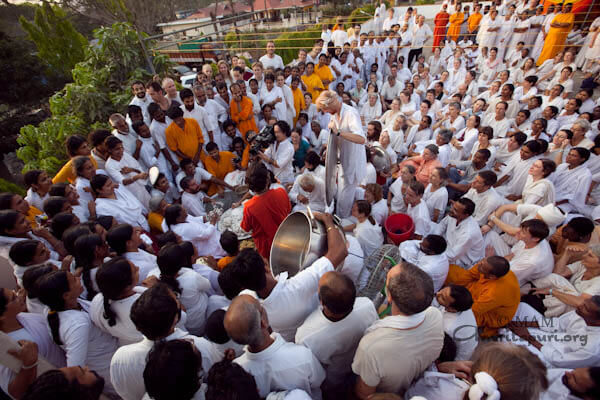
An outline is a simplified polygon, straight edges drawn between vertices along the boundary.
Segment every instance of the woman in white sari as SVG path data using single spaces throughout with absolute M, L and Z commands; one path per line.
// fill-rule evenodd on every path
M 481 74 L 478 81 L 479 86 L 485 88 L 489 87 L 496 77 L 498 73 L 502 68 L 503 65 L 501 61 L 497 56 L 498 52 L 497 48 L 492 47 L 489 52 L 489 56 L 480 67 L 481 71 Z
M 352 216 L 359 221 L 355 224 L 345 227 L 344 230 L 353 232 L 355 237 L 359 242 L 366 257 L 373 254 L 378 248 L 382 246 L 384 241 L 383 234 L 381 227 L 371 215 L 371 206 L 367 200 L 357 200 L 352 207 Z
M 382 114 L 382 107 L 379 98 L 378 94 L 373 92 L 374 93 L 369 93 L 368 101 L 362 108 L 360 113 L 361 119 L 363 126 L 366 126 L 370 121 L 379 119 Z
M 397 97 L 392 100 L 391 108 L 384 113 L 378 121 L 381 122 L 383 129 L 387 129 L 394 124 L 395 117 L 400 114 L 401 100 Z
M 90 182 L 92 190 L 96 197 L 96 216 L 112 216 L 120 223 L 126 223 L 135 226 L 139 226 L 147 231 L 151 231 L 145 216 L 148 212 L 141 202 L 126 187 L 118 186 L 106 175 L 97 174 L 93 177 Z
M 273 108 L 273 115 L 279 120 L 286 120 L 287 116 L 287 110 L 285 96 L 281 88 L 274 86 L 275 78 L 272 74 L 266 74 L 264 80 L 265 84 L 260 93 L 260 97 L 261 107 L 269 103 Z
M 543 206 L 554 203 L 555 197 L 554 184 L 546 178 L 556 169 L 556 165 L 552 160 L 546 159 L 541 159 L 534 162 L 530 168 L 521 199 L 517 202 L 525 204 L 533 204 Z

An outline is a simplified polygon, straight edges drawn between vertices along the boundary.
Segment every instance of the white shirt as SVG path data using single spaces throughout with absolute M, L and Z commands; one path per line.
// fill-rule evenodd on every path
M 274 159 L 279 167 L 276 167 L 270 164 L 267 166 L 272 170 L 275 177 L 283 183 L 293 183 L 294 179 L 293 166 L 293 157 L 295 152 L 293 145 L 289 139 L 287 139 L 280 142 L 276 142 L 270 145 L 268 149 L 265 151 L 265 155 L 270 158 Z
M 118 300 L 109 300 L 110 308 L 116 315 L 116 324 L 112 326 L 109 325 L 108 321 L 104 316 L 104 297 L 102 293 L 98 293 L 92 300 L 90 310 L 90 317 L 96 326 L 106 333 L 118 339 L 121 346 L 138 342 L 144 337 L 137 329 L 131 320 L 130 315 L 131 308 L 134 302 L 139 298 L 140 294 L 136 293 L 126 298 Z
M 422 198 L 427 205 L 429 212 L 430 217 L 434 216 L 434 211 L 437 210 L 439 211 L 438 220 L 433 222 L 439 222 L 443 218 L 448 201 L 448 192 L 445 186 L 440 187 L 435 191 L 431 193 L 431 184 L 428 184 L 425 190 Z
M 135 151 L 136 147 L 137 134 L 135 132 L 130 126 L 129 131 L 124 133 L 117 130 L 118 129 L 113 129 L 111 133 L 116 137 L 120 139 L 122 142 L 125 152 L 129 154 L 129 155 L 133 155 Z
M 447 242 L 447 246 L 446 254 L 450 262 L 457 264 L 466 269 L 470 268 L 485 256 L 485 247 L 480 228 L 476 220 L 471 216 L 467 218 L 457 225 L 457 220 L 450 216 L 446 216 L 438 225 L 436 229 L 437 233 L 443 236 Z
M 317 292 L 319 279 L 327 272 L 333 271 L 334 267 L 328 258 L 321 257 L 308 267 L 302 270 L 289 279 L 287 272 L 280 273 L 276 278 L 277 283 L 269 295 L 264 299 L 259 300 L 266 311 L 273 331 L 279 333 L 285 339 L 293 340 L 297 329 L 311 312 L 317 308 L 318 304 Z M 255 293 L 251 291 L 242 291 L 251 294 Z
M 139 268 L 139 279 L 138 284 L 141 284 L 143 280 L 147 277 L 150 271 L 157 267 L 156 256 L 143 250 L 139 249 L 135 252 L 127 252 L 122 255 L 130 261 Z
M 67 366 L 87 366 L 92 370 L 96 372 L 106 380 L 105 384 L 110 385 L 110 380 L 109 367 L 112 356 L 118 347 L 117 339 L 99 329 L 96 325 L 93 324 L 88 313 L 90 308 L 91 303 L 81 299 L 77 299 L 83 310 L 69 310 L 57 312 L 59 319 L 59 336 L 64 345 L 59 346 L 65 351 Z M 51 336 L 51 331 L 48 324 L 48 331 Z M 48 310 L 45 310 L 46 318 Z
M 354 230 L 354 235 L 358 240 L 361 245 L 366 258 L 373 253 L 380 247 L 383 245 L 384 240 L 382 231 L 380 226 L 376 222 L 374 226 L 367 218 L 364 222 L 358 222 Z
M 260 396 L 265 398 L 272 390 L 300 389 L 304 390 L 314 399 L 321 399 L 321 393 L 320 386 L 325 378 L 325 372 L 319 362 L 308 348 L 292 343 L 286 342 L 278 333 L 274 333 L 270 336 L 275 340 L 272 344 L 264 350 L 258 353 L 251 353 L 246 346 L 246 352 L 234 361 L 254 376 Z
M 498 207 L 506 202 L 503 197 L 498 194 L 494 188 L 490 188 L 482 193 L 478 193 L 474 188 L 470 188 L 463 197 L 468 198 L 475 203 L 475 210 L 472 216 L 480 226 L 487 224 L 488 218 L 491 213 L 495 211 Z
M 333 41 L 335 46 L 338 47 L 343 47 L 344 43 L 348 42 L 348 36 L 346 31 L 342 29 L 338 29 L 331 33 L 331 41 Z
M 188 215 L 186 222 L 173 225 L 170 226 L 170 230 L 179 235 L 185 241 L 191 241 L 197 249 L 199 256 L 206 256 L 211 255 L 217 258 L 225 257 L 226 255 L 219 242 L 220 238 L 220 234 L 214 225 L 204 222 L 202 217 L 196 217 Z
M 431 29 L 425 22 L 422 26 L 416 25 L 413 27 L 412 34 L 412 41 L 411 48 L 418 49 L 423 47 L 427 39 L 433 36 L 433 33 Z
M 24 199 L 32 206 L 43 212 L 43 204 L 45 200 L 49 197 L 50 197 L 48 193 L 42 197 L 36 192 L 31 188 L 29 188 L 26 195 Z
M 115 352 L 110 363 L 110 378 L 118 394 L 125 400 L 140 400 L 144 396 L 145 390 L 143 374 L 146 364 L 146 359 L 147 355 L 153 346 L 155 342 L 144 337 L 140 342 L 121 347 Z M 168 341 L 180 339 L 187 340 L 192 340 L 194 344 L 201 354 L 203 370 L 206 374 L 212 365 L 222 360 L 224 354 L 218 354 L 208 340 L 188 334 L 188 333 L 177 328 L 175 328 L 174 332 L 162 340 Z
M 417 266 L 428 274 L 432 278 L 434 286 L 434 292 L 440 291 L 447 277 L 449 266 L 448 258 L 445 253 L 437 255 L 427 255 L 420 250 L 420 246 L 421 240 L 409 240 L 401 243 L 399 247 L 402 258 L 407 261 Z
M 201 217 L 206 215 L 203 199 L 208 196 L 204 192 L 200 191 L 196 193 L 183 192 L 181 197 L 182 205 L 191 216 L 197 217 Z
M 96 212 L 97 216 L 112 216 L 120 223 L 127 223 L 133 226 L 141 226 L 145 231 L 150 231 L 148 223 L 143 213 L 147 212 L 145 207 L 140 202 L 127 188 L 121 187 L 115 188 L 116 199 L 102 198 L 98 198 L 95 200 L 96 206 Z
M 272 58 L 268 54 L 264 54 L 266 55 L 261 56 L 259 60 L 263 65 L 264 69 L 271 68 L 275 70 L 280 69 L 284 70 L 284 65 L 282 59 L 279 55 L 275 54 L 274 53 Z
M 193 270 L 193 269 L 182 267 L 175 278 L 179 284 L 181 292 L 179 296 L 179 300 L 185 308 L 187 316 L 185 327 L 189 332 L 195 335 L 202 335 L 207 317 L 206 312 L 208 304 L 208 296 L 207 292 L 211 289 L 211 285 L 208 279 Z M 149 273 L 149 276 L 156 276 L 159 280 L 161 274 L 160 269 L 156 268 Z
M 204 143 L 205 145 L 211 141 L 207 131 L 213 131 L 213 135 L 215 133 L 212 128 L 212 124 L 206 123 L 209 118 L 204 108 L 199 105 L 194 101 L 194 107 L 191 111 L 187 109 L 185 105 L 181 105 L 180 107 L 184 113 L 184 118 L 189 118 L 193 119 L 197 121 L 200 127 L 201 131 L 203 135 Z
M 319 308 L 312 312 L 298 329 L 295 338 L 295 343 L 308 347 L 325 368 L 327 375 L 327 381 L 335 385 L 342 383 L 345 376 L 351 373 L 351 365 L 355 351 L 366 329 L 379 318 L 372 301 L 365 297 L 357 297 L 352 310 L 344 319 L 334 322 L 328 319 Z
M 382 198 L 382 199 L 375 203 L 371 205 L 372 207 L 371 211 L 371 215 L 379 225 L 383 226 L 388 216 L 388 209 L 386 200 Z
M 412 219 L 415 226 L 415 230 L 414 233 L 423 237 L 428 235 L 430 232 L 432 224 L 431 219 L 428 208 L 426 203 L 421 199 L 419 203 L 414 207 L 409 204 L 407 208 L 407 213 Z
M 136 197 L 143 206 L 147 209 L 150 198 L 150 194 L 146 188 L 148 181 L 147 179 L 138 179 L 127 185 L 122 182 L 136 175 L 139 173 L 133 171 L 126 174 L 121 172 L 124 167 L 129 167 L 141 172 L 146 172 L 137 160 L 132 157 L 131 155 L 124 152 L 121 159 L 118 161 L 109 156 L 105 164 L 105 170 L 109 177 L 116 183 L 124 187 Z
M 544 277 L 551 274 L 554 266 L 554 258 L 548 241 L 544 239 L 531 249 L 526 249 L 523 241 L 517 242 L 512 248 L 512 253 L 514 256 L 510 262 L 510 268 L 517 277 L 521 286 L 530 281 Z

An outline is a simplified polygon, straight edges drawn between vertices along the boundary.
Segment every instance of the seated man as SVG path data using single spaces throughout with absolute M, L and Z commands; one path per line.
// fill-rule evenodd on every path
M 315 217 L 325 223 L 326 228 L 332 227 L 327 231 L 327 242 L 328 250 L 326 254 L 311 265 L 290 278 L 286 272 L 273 276 L 260 254 L 255 249 L 244 249 L 227 268 L 241 289 L 245 289 L 260 299 L 262 305 L 268 314 L 271 327 L 286 340 L 293 341 L 296 330 L 311 312 L 318 307 L 317 289 L 319 280 L 326 272 L 330 271 L 343 262 L 348 253 L 342 234 L 335 227 L 332 216 L 328 214 L 315 213 Z
M 319 178 L 310 173 L 305 173 L 296 177 L 296 179 L 289 193 L 290 200 L 296 203 L 291 212 L 305 210 L 309 205 L 312 211 L 325 212 L 326 207 L 327 207 L 325 195 L 325 183 Z
M 480 171 L 471 183 L 471 187 L 464 196 L 464 197 L 472 200 L 475 204 L 475 212 L 473 217 L 481 227 L 485 226 L 487 224 L 489 215 L 493 212 L 505 202 L 505 199 L 497 193 L 493 186 L 497 180 L 496 174 L 492 171 Z
M 549 320 L 529 306 L 524 304 L 519 307 L 518 320 L 508 327 L 511 331 L 528 343 L 527 348 L 537 355 L 550 367 L 567 368 L 578 368 L 600 364 L 600 296 L 596 295 L 587 299 L 575 310 Z M 545 341 L 542 338 L 551 338 Z
M 450 263 L 457 264 L 463 268 L 467 269 L 483 258 L 485 254 L 484 241 L 478 224 L 472 216 L 475 210 L 475 204 L 469 199 L 463 197 L 452 203 L 449 214 L 439 223 L 435 229 L 435 233 L 444 237 L 447 243 L 446 255 Z
M 479 149 L 473 156 L 473 160 L 459 161 L 453 161 L 448 170 L 449 180 L 446 186 L 450 198 L 455 199 L 468 191 L 472 188 L 471 184 L 480 172 L 488 170 L 487 164 L 491 154 L 488 149 Z
M 430 305 L 434 296 L 432 280 L 426 273 L 413 264 L 403 262 L 389 270 L 387 277 L 387 298 L 392 307 L 391 316 L 377 321 L 369 327 L 360 342 L 353 361 L 352 370 L 358 376 L 355 387 L 355 396 L 361 400 L 366 399 L 376 392 L 403 393 L 415 378 L 428 368 L 431 363 L 438 358 L 442 349 L 444 336 L 441 312 Z
M 572 219 L 565 225 L 560 227 L 549 239 L 549 243 L 552 249 L 556 263 L 555 270 L 561 270 L 567 265 L 581 260 L 587 251 L 590 244 L 592 234 L 595 228 L 594 224 L 590 219 L 583 217 L 577 217 Z
M 226 175 L 230 172 L 234 171 L 235 169 L 233 161 L 236 157 L 234 153 L 227 151 L 219 151 L 217 144 L 213 142 L 209 142 L 206 146 L 206 151 L 209 156 L 202 155 L 202 159 L 205 168 L 214 178 L 216 183 L 211 183 L 207 192 L 209 196 L 219 192 L 223 192 L 223 187 L 232 190 L 234 189 L 230 186 L 223 181 Z
M 542 150 L 540 143 L 534 140 L 530 140 L 521 147 L 520 153 L 513 156 L 502 170 L 497 182 L 494 186 L 500 194 L 506 197 L 513 195 L 519 196 L 522 194 L 528 175 L 529 170 L 532 164 L 537 160 L 537 156 Z
M 471 294 L 468 289 L 463 286 L 455 285 L 449 285 L 437 292 L 434 304 L 437 302 L 443 314 L 444 332 L 453 339 L 457 346 L 456 360 L 469 360 L 479 342 L 477 334 L 477 323 L 471 307 L 473 306 L 473 299 Z
M 570 149 L 566 158 L 566 162 L 558 165 L 552 177 L 555 188 L 556 205 L 566 213 L 584 212 L 586 197 L 589 192 L 592 179 L 592 174 L 588 168 L 587 162 L 590 157 L 590 151 L 583 147 L 575 147 Z
M 228 335 L 237 343 L 247 345 L 246 351 L 234 361 L 255 377 L 260 396 L 264 399 L 272 390 L 282 390 L 301 389 L 310 394 L 312 399 L 321 399 L 321 391 L 320 387 L 325 377 L 325 372 L 322 366 L 309 349 L 303 346 L 288 342 L 278 333 L 270 333 L 270 327 L 267 312 L 254 297 L 247 295 L 238 295 L 232 302 L 227 311 L 224 321 L 224 325 Z
M 203 203 L 211 203 L 214 201 L 202 191 L 203 187 L 196 182 L 194 178 L 185 176 L 181 181 L 181 186 L 184 191 L 181 198 L 182 205 L 190 215 L 197 217 L 200 216 L 206 216 L 206 211 Z
M 442 236 L 436 235 L 429 235 L 420 240 L 411 240 L 405 241 L 400 244 L 400 254 L 402 259 L 417 266 L 423 270 L 432 278 L 435 292 L 439 291 L 442 287 L 447 277 L 449 264 L 445 251 L 447 246 L 446 241 Z
M 314 310 L 298 329 L 295 338 L 295 343 L 308 347 L 325 368 L 327 375 L 325 385 L 336 392 L 351 373 L 352 360 L 357 347 L 367 328 L 379 318 L 371 300 L 364 297 L 356 298 L 356 289 L 351 279 L 339 272 L 332 271 L 324 274 L 319 281 L 318 294 L 322 308 Z
M 580 398 L 584 400 L 592 400 L 600 398 L 600 367 L 599 366 L 589 367 L 576 368 L 572 370 L 568 369 L 553 368 L 548 370 L 547 375 L 549 386 L 540 399 L 543 400 L 552 400 L 562 398 Z
M 464 286 L 470 291 L 474 302 L 472 309 L 480 331 L 480 336 L 484 338 L 496 335 L 499 328 L 506 326 L 514 317 L 520 302 L 520 291 L 518 279 L 510 269 L 510 264 L 504 257 L 492 256 L 481 260 L 478 264 L 467 270 L 454 265 L 450 266 L 446 283 Z
M 520 286 L 524 285 L 528 282 L 545 277 L 552 273 L 554 265 L 551 249 L 546 239 L 548 235 L 549 231 L 547 224 L 542 220 L 534 218 L 521 223 L 519 231 L 515 235 L 517 242 L 512 248 L 508 254 L 497 254 L 506 258 L 511 264 L 511 269 L 517 277 Z M 487 255 L 496 254 L 492 246 L 489 251 L 485 251 Z

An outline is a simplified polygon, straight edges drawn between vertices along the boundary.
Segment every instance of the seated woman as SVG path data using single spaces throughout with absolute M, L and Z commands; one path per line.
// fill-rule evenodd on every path
M 9 255 L 14 267 L 13 272 L 19 286 L 22 287 L 23 285 L 22 279 L 25 272 L 29 269 L 39 266 L 51 265 L 57 268 L 62 266 L 58 261 L 50 259 L 51 255 L 50 250 L 46 247 L 44 243 L 38 240 L 26 239 L 14 243 L 10 248 Z M 70 257 L 65 257 L 63 263 L 67 262 L 66 268 L 70 267 Z
M 371 214 L 377 223 L 382 226 L 385 222 L 388 216 L 388 209 L 386 201 L 383 197 L 381 185 L 375 183 L 373 184 L 367 184 L 365 190 L 365 200 L 368 201 L 371 206 Z
M 90 182 L 92 190 L 96 198 L 95 202 L 96 206 L 96 214 L 99 216 L 111 216 L 120 223 L 128 223 L 132 225 L 142 227 L 145 231 L 149 231 L 150 229 L 146 219 L 147 209 L 127 188 L 118 186 L 106 175 L 95 175 Z
M 41 277 L 38 282 L 39 300 L 48 307 L 46 311 L 47 327 L 55 343 L 59 345 L 65 352 L 67 366 L 86 366 L 105 379 L 105 392 L 114 393 L 111 382 L 109 369 L 112 357 L 118 346 L 118 340 L 100 329 L 92 322 L 89 314 L 91 303 L 79 297 L 83 290 L 80 281 L 68 271 L 55 271 Z
M 77 190 L 70 184 L 62 182 L 61 183 L 53 184 L 50 190 L 50 196 L 57 196 L 66 198 L 70 204 L 72 209 L 72 213 L 78 217 L 82 223 L 95 218 L 95 203 L 90 209 L 90 203 L 87 203 L 85 209 L 79 201 L 79 196 Z
M 0 193 L 0 210 L 14 210 L 24 215 L 27 220 L 30 224 L 32 228 L 36 228 L 39 226 L 38 221 L 44 219 L 43 210 L 43 206 L 39 209 L 30 205 L 21 195 L 13 193 Z
M 150 272 L 150 276 L 156 276 L 160 281 L 169 285 L 172 290 L 179 294 L 179 299 L 185 308 L 187 316 L 185 327 L 191 334 L 199 336 L 203 334 L 207 316 L 206 312 L 209 300 L 208 291 L 211 290 L 211 284 L 209 280 L 192 269 L 192 259 L 196 259 L 194 250 L 194 256 L 190 257 L 187 255 L 183 244 L 168 244 L 160 249 L 157 259 L 158 268 Z
M 371 206 L 367 200 L 357 200 L 352 207 L 352 216 L 357 219 L 358 223 L 343 227 L 345 232 L 353 232 L 354 236 L 359 242 L 366 258 L 369 256 L 382 246 L 384 242 L 383 232 L 381 227 L 371 215 Z
M 131 307 L 141 294 L 135 292 L 134 288 L 138 285 L 139 269 L 124 257 L 114 257 L 99 268 L 96 277 L 97 282 L 100 292 L 91 301 L 90 317 L 94 324 L 104 332 L 118 339 L 120 346 L 136 343 L 143 339 L 143 335 L 137 330 L 130 317 Z
M 306 155 L 310 148 L 309 142 L 305 140 L 302 136 L 302 132 L 298 129 L 293 129 L 290 138 L 294 149 L 293 164 L 296 171 L 301 170 L 304 166 L 304 162 Z
M 83 210 L 87 210 L 90 215 L 92 210 L 90 204 L 93 204 L 93 210 L 95 215 L 95 205 L 90 184 L 91 179 L 96 175 L 96 169 L 93 164 L 90 157 L 78 156 L 72 160 L 74 171 L 76 175 L 75 182 L 75 188 L 79 197 L 79 201 L 80 205 Z
M 534 162 L 531 167 L 521 196 L 517 201 L 518 203 L 529 204 L 534 204 L 542 206 L 549 204 L 553 204 L 555 200 L 554 184 L 547 177 L 554 172 L 556 168 L 556 164 L 551 160 L 547 159 L 541 159 Z
M 400 176 L 391 185 L 388 192 L 387 202 L 389 209 L 389 214 L 400 213 L 406 213 L 407 207 L 406 203 L 404 201 L 404 195 L 407 187 L 415 178 L 416 168 L 411 165 L 406 165 L 400 168 Z
M 47 333 L 45 320 L 42 315 L 27 312 L 25 305 L 25 295 L 6 289 L 0 289 L 0 330 L 6 334 L 12 339 L 19 342 L 22 346 L 20 350 L 9 350 L 9 354 L 21 361 L 23 365 L 17 374 L 6 366 L 0 366 L 0 388 L 7 394 L 17 399 L 21 398 L 28 386 L 36 377 L 36 367 L 38 355 L 43 357 L 58 369 L 66 365 L 64 353 L 51 339 Z
M 89 233 L 80 236 L 75 240 L 74 244 L 75 270 L 81 270 L 81 274 L 84 291 L 82 293 L 81 297 L 91 302 L 99 290 L 96 280 L 96 275 L 100 266 L 109 255 L 109 248 L 106 242 L 98 235 L 93 233 Z
M 208 224 L 203 217 L 197 217 L 189 216 L 185 209 L 179 205 L 170 205 L 165 212 L 165 220 L 169 229 L 181 237 L 185 241 L 190 241 L 194 244 L 199 256 L 212 256 L 216 258 L 226 257 L 226 253 L 222 248 L 220 244 L 220 235 L 215 225 L 218 219 L 217 214 L 212 214 L 211 219 Z
M 143 280 L 147 277 L 150 271 L 156 268 L 156 256 L 151 253 L 151 248 L 145 244 L 141 236 L 142 230 L 138 227 L 134 227 L 128 224 L 120 224 L 111 228 L 107 234 L 107 243 L 117 254 L 124 257 L 138 267 L 138 275 L 139 279 L 136 284 L 141 284 Z M 146 247 L 146 250 L 141 249 Z
M 446 183 L 448 176 L 446 169 L 439 167 L 434 169 L 430 176 L 430 182 L 426 187 L 423 195 L 423 199 L 427 205 L 429 212 L 432 221 L 438 223 L 444 217 L 446 208 L 448 204 L 448 191 L 446 187 Z
M 415 178 L 425 186 L 429 184 L 430 176 L 432 172 L 435 168 L 441 167 L 441 162 L 437 159 L 438 151 L 438 146 L 434 144 L 428 144 L 425 148 L 420 156 L 411 157 L 402 162 L 399 166 L 412 165 L 416 168 Z
M 543 314 L 548 317 L 556 317 L 574 310 L 587 299 L 595 295 L 600 295 L 600 246 L 596 245 L 589 248 L 581 260 L 565 266 L 561 266 L 557 263 L 552 274 L 544 278 L 538 279 L 534 282 L 536 288 L 528 295 L 522 297 L 522 301 L 527 303 Z
M 48 263 L 47 265 L 28 268 L 23 275 L 22 282 L 23 280 L 23 287 L 26 293 L 26 307 L 28 312 L 43 315 L 46 307 L 43 303 L 41 303 L 38 297 L 37 281 L 43 276 L 50 273 L 59 270 L 56 266 Z
M 109 152 L 110 156 L 105 165 L 106 171 L 113 181 L 126 187 L 141 203 L 147 209 L 150 198 L 150 194 L 146 188 L 148 181 L 148 173 L 144 171 L 138 161 L 129 154 L 125 152 L 121 140 L 115 137 L 108 137 L 105 142 Z
M 88 156 L 96 169 L 98 167 L 97 162 L 94 157 L 91 157 L 91 151 L 86 138 L 80 135 L 73 135 L 68 137 L 66 142 L 67 154 L 69 155 L 70 159 L 59 171 L 52 180 L 53 183 L 65 182 L 74 183 L 76 178 L 73 168 L 73 158 L 80 156 Z

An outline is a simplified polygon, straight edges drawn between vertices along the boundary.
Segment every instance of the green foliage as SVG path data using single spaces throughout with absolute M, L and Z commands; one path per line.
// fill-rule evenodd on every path
M 420 5 L 435 4 L 435 0 L 416 0 L 416 5 Z
M 26 190 L 22 187 L 13 183 L 0 178 L 0 192 L 2 193 L 6 192 L 18 194 L 22 196 L 23 198 L 26 194 Z
M 307 31 L 301 32 L 289 32 L 281 34 L 274 40 L 276 47 L 276 53 L 282 57 L 284 64 L 287 64 L 296 58 L 298 52 L 298 48 L 305 48 L 307 51 L 311 49 L 315 42 L 315 37 L 319 37 L 319 33 L 315 31 L 315 27 L 308 27 Z
M 68 158 L 63 144 L 68 136 L 74 134 L 86 134 L 97 127 L 107 127 L 108 116 L 115 112 L 125 113 L 127 105 L 131 99 L 130 83 L 136 79 L 147 80 L 151 78 L 151 74 L 140 67 L 146 64 L 136 31 L 127 23 L 116 23 L 109 27 L 103 27 L 94 31 L 95 43 L 89 45 L 85 51 L 85 59 L 75 65 L 72 71 L 73 82 L 68 84 L 50 98 L 50 110 L 53 115 L 38 126 L 28 125 L 22 128 L 18 140 L 21 147 L 17 152 L 18 157 L 25 162 L 25 170 L 39 168 L 54 174 Z M 160 55 L 153 58 L 154 68 L 158 74 L 166 75 L 172 64 L 165 56 Z
M 51 6 L 48 2 L 44 2 L 42 6 L 36 9 L 33 22 L 21 16 L 19 20 L 23 29 L 28 33 L 28 38 L 36 44 L 38 57 L 46 63 L 50 67 L 51 71 L 55 71 L 64 76 L 70 76 L 71 69 L 79 62 L 84 59 L 84 52 L 87 45 L 87 41 L 84 36 L 77 32 L 67 17 L 66 13 L 59 7 L 55 6 Z

